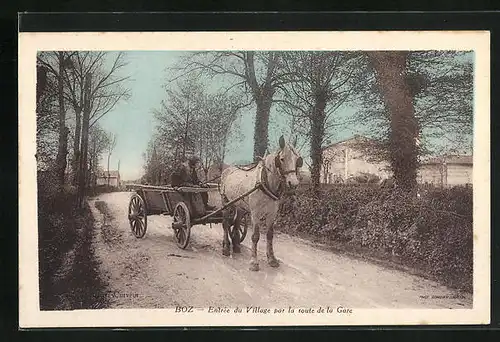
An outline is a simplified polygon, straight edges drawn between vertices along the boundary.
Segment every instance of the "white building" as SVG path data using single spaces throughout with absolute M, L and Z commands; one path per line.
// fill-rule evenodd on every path
M 97 185 L 100 186 L 104 185 L 108 185 L 108 178 L 109 180 L 109 185 L 113 187 L 119 187 L 121 183 L 120 180 L 120 176 L 119 171 L 109 171 L 109 175 L 107 171 L 105 171 L 100 173 L 99 174 L 97 178 Z
M 422 163 L 418 173 L 418 181 L 421 183 L 429 183 L 440 186 L 446 187 L 459 185 L 472 184 L 473 161 L 471 155 L 460 155 L 458 156 L 445 156 L 437 158 L 432 158 Z
M 374 158 L 374 153 L 370 153 L 370 145 L 376 143 L 368 138 L 357 135 L 352 138 L 335 143 L 328 146 L 323 149 L 323 164 L 321 170 L 321 183 L 334 183 L 338 181 L 344 181 L 348 178 L 366 173 L 376 175 L 382 178 L 386 178 L 390 177 L 389 164 L 384 161 L 378 161 Z
M 392 173 L 389 167 L 389 163 L 375 158 L 376 149 L 371 149 L 370 146 L 377 147 L 376 142 L 368 138 L 360 136 L 355 137 L 330 145 L 323 149 L 323 163 L 321 171 L 321 183 L 333 183 L 337 181 L 344 181 L 350 177 L 360 175 L 364 173 L 378 176 L 382 179 L 391 177 Z M 431 158 L 422 162 L 417 174 L 417 181 L 420 183 L 429 183 L 444 187 L 459 185 L 472 184 L 472 173 L 473 167 L 472 156 L 468 155 L 461 155 L 457 156 L 446 156 L 435 158 Z

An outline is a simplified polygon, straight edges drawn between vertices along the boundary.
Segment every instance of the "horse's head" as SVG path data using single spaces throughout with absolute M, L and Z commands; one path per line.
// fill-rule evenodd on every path
M 286 143 L 284 137 L 280 136 L 279 143 L 280 149 L 277 153 L 275 159 L 275 164 L 277 169 L 284 181 L 285 187 L 289 189 L 295 189 L 299 184 L 299 180 L 297 176 L 298 173 L 303 164 L 303 159 L 295 149 L 294 147 Z

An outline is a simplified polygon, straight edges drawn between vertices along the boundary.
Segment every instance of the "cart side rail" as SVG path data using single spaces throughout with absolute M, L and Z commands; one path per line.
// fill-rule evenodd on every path
M 128 184 L 127 187 L 134 190 L 156 191 L 161 192 L 171 192 L 198 193 L 205 192 L 218 191 L 217 185 L 212 184 L 208 184 L 208 187 L 190 187 L 186 186 L 174 187 L 166 185 L 167 186 L 142 185 L 144 184 Z

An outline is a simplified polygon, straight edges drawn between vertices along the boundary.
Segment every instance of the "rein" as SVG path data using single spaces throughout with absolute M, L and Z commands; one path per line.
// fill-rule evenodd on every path
M 275 193 L 270 189 L 268 181 L 268 172 L 272 171 L 266 166 L 264 160 L 262 160 L 263 168 L 262 166 L 260 181 L 258 184 L 260 188 L 267 196 L 276 201 L 280 199 L 282 195 L 283 191 L 284 176 L 280 176 L 280 180 L 278 186 L 278 193 Z
M 268 182 L 268 172 L 272 172 L 265 164 L 265 159 L 261 157 L 261 161 L 263 166 L 261 173 L 260 182 L 261 188 L 266 195 L 275 201 L 280 199 L 284 192 L 285 185 L 286 179 L 286 175 L 293 173 L 297 173 L 297 167 L 291 170 L 284 170 L 280 158 L 280 153 L 278 152 L 274 158 L 275 166 L 278 172 L 279 178 L 277 193 L 274 193 L 270 188 Z M 295 151 L 290 150 L 296 155 Z M 299 157 L 301 160 L 303 159 Z
M 262 169 L 261 169 L 259 178 L 254 188 L 247 193 L 247 195 L 259 189 L 263 191 L 270 198 L 275 201 L 279 201 L 283 194 L 286 182 L 286 175 L 293 173 L 297 173 L 297 169 L 302 166 L 302 159 L 299 155 L 297 162 L 296 168 L 291 170 L 284 170 L 280 158 L 280 152 L 278 152 L 274 158 L 274 162 L 278 175 L 279 179 L 278 186 L 276 192 L 272 191 L 270 187 L 268 178 L 268 174 L 273 172 L 266 164 L 266 157 L 259 157 L 260 161 L 254 164 L 250 168 L 246 169 L 238 166 L 234 166 L 238 169 L 244 171 L 251 171 L 255 169 L 259 164 L 262 164 Z M 296 156 L 298 156 L 295 151 L 291 150 Z

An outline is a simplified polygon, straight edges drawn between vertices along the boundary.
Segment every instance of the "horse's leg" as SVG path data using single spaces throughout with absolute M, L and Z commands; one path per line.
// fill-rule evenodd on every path
M 266 250 L 267 254 L 267 258 L 269 266 L 274 267 L 279 267 L 279 263 L 277 259 L 275 257 L 273 247 L 274 223 L 271 223 L 267 230 L 266 236 L 267 248 Z
M 223 243 L 222 254 L 225 256 L 230 256 L 230 248 L 229 233 L 229 229 L 230 221 L 229 223 L 227 212 L 223 212 L 223 218 L 222 222 L 223 232 Z
M 252 217 L 253 233 L 251 238 L 252 242 L 252 255 L 249 269 L 252 271 L 258 271 L 259 269 L 259 265 L 257 257 L 257 247 L 260 236 L 259 225 L 258 221 Z
M 236 210 L 236 214 L 235 219 L 233 225 L 233 231 L 232 240 L 233 252 L 236 253 L 241 253 L 240 242 L 240 233 L 239 229 L 241 222 L 241 214 L 240 210 Z

